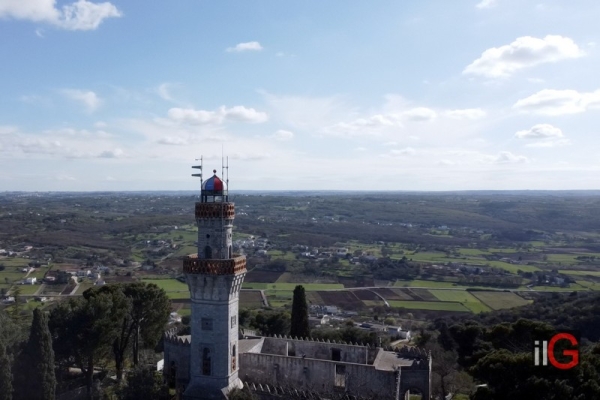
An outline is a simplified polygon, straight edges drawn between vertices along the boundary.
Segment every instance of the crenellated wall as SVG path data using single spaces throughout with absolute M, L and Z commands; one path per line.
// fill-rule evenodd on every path
M 266 354 L 246 353 L 240 355 L 240 379 L 257 384 L 274 384 L 292 387 L 297 389 L 322 393 L 341 393 L 348 392 L 354 395 L 369 397 L 385 400 L 396 399 L 396 381 L 397 371 L 386 371 L 376 370 L 372 365 L 341 362 Z

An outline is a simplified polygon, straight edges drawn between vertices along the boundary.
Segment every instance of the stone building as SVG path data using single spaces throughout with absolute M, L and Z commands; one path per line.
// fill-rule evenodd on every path
M 176 388 L 179 399 L 226 399 L 229 392 L 245 385 L 262 399 L 282 399 L 301 398 L 308 399 L 353 397 L 357 399 L 406 400 L 410 393 L 420 393 L 423 399 L 430 399 L 431 356 L 422 350 L 406 347 L 399 351 L 353 344 L 316 341 L 285 337 L 239 336 L 238 317 L 239 294 L 246 271 L 246 257 L 232 254 L 232 229 L 235 210 L 228 197 L 227 184 L 215 174 L 203 182 L 202 173 L 196 174 L 202 182 L 201 199 L 195 206 L 195 215 L 198 227 L 198 253 L 184 258 L 183 269 L 191 294 L 191 335 L 179 336 L 173 331 L 166 332 L 164 343 L 164 374 L 167 381 Z

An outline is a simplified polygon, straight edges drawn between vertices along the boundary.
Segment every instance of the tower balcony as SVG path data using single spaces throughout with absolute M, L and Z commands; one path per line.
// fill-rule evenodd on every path
M 246 272 L 246 256 L 236 255 L 230 259 L 199 259 L 196 254 L 186 257 L 183 261 L 183 273 L 188 274 L 223 275 L 236 275 L 243 272 Z
M 195 218 L 216 218 L 233 219 L 235 216 L 235 210 L 234 203 L 229 202 L 217 203 L 205 203 L 197 202 L 195 205 Z

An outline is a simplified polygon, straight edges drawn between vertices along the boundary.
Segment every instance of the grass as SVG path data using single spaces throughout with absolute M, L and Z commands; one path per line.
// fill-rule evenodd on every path
M 516 294 L 512 292 L 491 291 L 487 292 L 483 291 L 475 291 L 471 293 L 478 299 L 493 310 L 504 309 L 512 308 L 522 306 L 531 303 L 531 301 L 526 300 Z
M 276 290 L 284 290 L 293 291 L 297 285 L 302 285 L 306 291 L 314 291 L 336 289 L 344 289 L 343 284 L 312 284 L 308 283 L 304 284 L 292 283 L 271 283 L 249 282 L 243 282 L 243 289 Z
M 293 296 L 293 291 L 287 290 L 267 290 L 266 293 L 268 302 L 271 307 L 283 307 L 287 305 L 291 304 Z
M 271 260 L 282 259 L 280 260 L 292 261 L 296 259 L 295 254 L 292 252 L 285 252 L 278 250 L 269 250 L 267 254 L 271 257 Z
M 417 301 L 403 301 L 393 300 L 388 302 L 391 307 L 400 308 L 411 309 L 428 310 L 447 311 L 470 312 L 470 310 L 466 308 L 460 303 L 446 302 L 439 302 Z
M 147 283 L 151 283 L 155 284 L 167 292 L 171 292 L 188 291 L 188 285 L 179 281 L 175 279 L 143 279 L 143 281 Z
M 419 280 L 413 280 L 411 281 L 397 281 L 394 283 L 394 287 L 417 287 L 438 288 L 454 288 L 455 284 L 452 282 L 433 281 Z
M 476 313 L 487 311 L 492 311 L 488 306 L 484 304 L 470 293 L 464 290 L 430 290 L 428 291 L 441 301 L 446 302 L 457 302 L 462 304 L 467 308 L 473 312 Z
M 26 295 L 32 295 L 36 293 L 40 288 L 40 285 L 19 285 L 21 290 L 21 294 Z
M 473 256 L 488 255 L 491 253 L 488 251 L 478 249 L 466 248 L 462 248 L 458 250 L 461 255 L 469 256 Z
M 517 264 L 512 264 L 500 261 L 487 261 L 486 259 L 485 264 L 489 264 L 491 267 L 500 268 L 512 273 L 516 275 L 518 270 L 529 272 L 539 271 L 541 270 L 537 267 L 529 265 Z
M 600 277 L 600 271 L 591 271 L 571 270 L 559 270 L 558 272 L 562 274 L 570 275 L 585 276 L 593 276 Z

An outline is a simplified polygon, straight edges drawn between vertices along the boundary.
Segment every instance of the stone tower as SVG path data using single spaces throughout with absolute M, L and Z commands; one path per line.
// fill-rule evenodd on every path
M 234 215 L 234 205 L 228 198 L 227 183 L 218 177 L 214 169 L 214 175 L 202 183 L 202 173 L 193 175 L 201 178 L 201 199 L 195 205 L 195 217 L 198 229 L 197 254 L 193 254 L 184 259 L 183 270 L 189 287 L 191 299 L 191 330 L 190 381 L 183 395 L 183 399 L 223 399 L 225 394 L 233 389 L 242 387 L 238 374 L 238 310 L 239 294 L 246 271 L 246 256 L 233 255 L 232 250 L 232 231 Z

